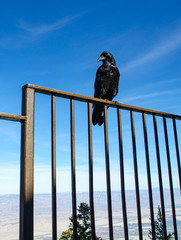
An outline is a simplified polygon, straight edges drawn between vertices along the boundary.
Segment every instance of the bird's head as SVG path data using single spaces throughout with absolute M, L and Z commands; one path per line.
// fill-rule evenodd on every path
M 102 53 L 98 59 L 98 61 L 103 61 L 103 63 L 107 62 L 107 63 L 115 65 L 116 63 L 114 58 L 111 53 L 110 53 L 106 51 L 102 52 Z

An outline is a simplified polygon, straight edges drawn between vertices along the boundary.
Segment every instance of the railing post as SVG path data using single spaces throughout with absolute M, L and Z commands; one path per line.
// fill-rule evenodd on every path
M 105 147 L 105 157 L 106 171 L 107 189 L 107 195 L 108 207 L 108 211 L 109 229 L 109 239 L 112 240 L 114 239 L 113 234 L 113 228 L 112 211 L 112 207 L 111 192 L 110 171 L 109 154 L 109 150 L 108 135 L 108 131 L 107 114 L 107 107 L 108 106 L 104 105 L 104 129 Z
M 173 128 L 174 132 L 175 146 L 176 150 L 177 162 L 178 172 L 180 187 L 180 194 L 181 192 L 181 169 L 180 158 L 179 149 L 178 138 L 177 134 L 176 121 L 174 117 L 173 120 Z
M 119 143 L 119 147 L 120 165 L 120 172 L 121 188 L 122 206 L 123 216 L 124 230 L 124 234 L 125 240 L 129 240 L 128 228 L 127 213 L 126 201 L 125 188 L 124 166 L 123 149 L 122 132 L 121 114 L 121 109 L 117 108 L 118 124 L 118 131 Z
M 136 139 L 135 132 L 134 117 L 134 113 L 131 109 L 130 113 L 131 121 L 131 127 L 132 139 L 133 157 L 134 166 L 135 182 L 136 197 L 137 207 L 138 226 L 139 234 L 139 240 L 143 240 L 142 225 L 141 209 L 140 196 L 139 185 L 138 172 L 137 155 L 136 148 Z
M 52 166 L 52 240 L 57 240 L 57 205 L 56 196 L 57 198 L 56 189 L 56 101 L 55 96 L 52 95 L 51 98 L 51 142 Z
M 25 86 L 23 87 L 22 106 L 22 115 L 26 115 L 26 120 L 22 123 L 21 138 L 21 160 L 20 193 L 20 240 L 33 240 L 33 209 L 34 187 L 34 89 L 29 88 Z
M 178 239 L 177 226 L 176 218 L 175 205 L 174 195 L 173 184 L 172 176 L 171 163 L 169 147 L 168 137 L 168 133 L 167 129 L 166 120 L 164 116 L 163 119 L 164 133 L 165 137 L 166 151 L 167 157 L 168 173 L 170 189 L 170 193 L 172 209 L 173 224 L 174 230 L 174 236 L 176 240 Z
M 96 239 L 95 227 L 95 223 L 94 206 L 94 197 L 93 180 L 93 153 L 92 136 L 92 124 L 91 107 L 91 103 L 88 103 L 88 135 L 89 153 L 89 193 L 90 205 L 91 223 L 92 238 L 93 240 Z
M 75 124 L 74 107 L 74 101 L 72 98 L 70 101 L 70 107 L 71 123 L 70 121 L 71 127 L 71 170 L 72 188 L 72 203 L 73 221 L 73 240 L 77 240 L 77 209 L 76 192 L 76 178 L 75 161 Z
M 155 228 L 154 211 L 153 202 L 152 185 L 151 177 L 150 162 L 149 154 L 148 141 L 147 129 L 146 122 L 146 118 L 145 113 L 142 113 L 142 121 L 143 125 L 144 141 L 145 149 L 146 165 L 147 173 L 148 189 L 149 197 L 150 215 L 151 223 L 152 239 L 154 240 L 156 239 L 155 232 Z
M 165 209 L 164 196 L 163 189 L 162 172 L 161 167 L 160 152 L 159 145 L 158 132 L 156 116 L 154 113 L 153 118 L 154 133 L 155 139 L 156 154 L 157 160 L 158 175 L 159 183 L 160 197 L 161 203 L 161 207 L 163 223 L 163 235 L 164 239 L 166 239 L 167 233 L 166 220 Z

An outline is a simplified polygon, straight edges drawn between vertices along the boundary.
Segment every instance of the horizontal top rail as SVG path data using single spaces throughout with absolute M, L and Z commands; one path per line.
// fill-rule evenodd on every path
M 0 119 L 13 121 L 22 122 L 26 120 L 26 116 L 20 115 L 9 114 L 0 112 Z
M 155 115 L 160 116 L 164 116 L 169 118 L 181 120 L 181 116 L 179 115 L 171 114 L 164 112 L 157 111 L 139 107 L 137 107 L 129 105 L 116 102 L 114 102 L 102 99 L 91 97 L 81 95 L 67 92 L 50 88 L 39 86 L 31 84 L 27 84 L 26 87 L 31 88 L 35 90 L 35 92 L 41 93 L 49 95 L 54 95 L 60 97 L 74 99 L 79 101 L 95 103 L 96 102 L 105 104 L 112 107 L 119 108 L 127 110 L 132 110 L 136 112 L 138 112 Z

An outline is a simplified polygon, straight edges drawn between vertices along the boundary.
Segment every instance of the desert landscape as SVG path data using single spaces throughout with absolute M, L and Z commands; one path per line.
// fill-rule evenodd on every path
M 7 240 L 15 240 L 19 239 L 19 195 L 0 195 L 0 239 Z M 35 194 L 34 205 L 34 239 L 39 240 L 48 240 L 52 239 L 51 236 L 52 229 L 51 222 L 51 194 Z M 94 194 L 96 229 L 96 234 L 104 239 L 109 239 L 107 205 L 107 199 L 106 192 L 95 192 Z M 71 215 L 71 193 L 59 193 L 57 196 L 57 214 L 58 236 L 59 238 L 61 236 L 61 232 L 68 229 L 69 222 L 69 218 Z M 121 203 L 121 192 L 112 192 L 113 226 L 114 224 L 114 239 L 124 239 L 124 234 Z M 135 194 L 135 191 L 126 191 L 127 209 L 128 221 L 129 235 L 131 240 L 135 240 L 138 239 L 138 233 L 137 218 Z M 142 222 L 144 239 L 148 239 L 148 232 L 150 228 L 150 219 L 148 195 L 147 191 L 142 190 L 140 193 L 141 203 Z M 164 193 L 165 197 L 166 215 L 168 232 L 173 232 L 172 215 L 169 192 L 167 189 Z M 177 226 L 179 235 L 179 239 L 181 239 L 181 202 L 179 189 L 175 189 L 175 197 L 177 220 Z M 153 190 L 153 197 L 155 209 L 154 210 L 156 216 L 157 212 L 157 208 L 160 203 L 158 190 Z M 77 206 L 81 202 L 88 202 L 88 193 L 77 193 Z

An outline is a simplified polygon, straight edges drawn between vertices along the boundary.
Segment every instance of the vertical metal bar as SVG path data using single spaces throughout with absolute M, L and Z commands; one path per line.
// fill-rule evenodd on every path
M 94 203 L 93 180 L 93 155 L 92 138 L 92 125 L 91 108 L 91 103 L 88 103 L 88 135 L 89 153 L 89 191 L 90 207 L 91 221 L 92 239 L 96 239 L 95 228 L 95 224 L 94 207 Z
M 135 179 L 136 196 L 137 203 L 137 207 L 138 223 L 139 235 L 139 239 L 142 240 L 143 238 L 142 229 L 141 212 L 140 197 L 139 193 L 139 189 L 138 172 L 137 161 L 136 144 L 135 134 L 134 119 L 134 115 L 133 111 L 130 111 L 131 123 L 132 140 L 133 154 L 134 169 Z
M 167 118 L 163 117 L 163 122 L 165 138 L 166 150 L 167 157 L 168 173 L 169 177 L 170 191 L 171 200 L 172 210 L 173 223 L 174 229 L 174 235 L 175 239 L 178 239 L 177 228 L 176 216 L 175 207 L 174 195 L 173 186 L 172 175 L 171 168 L 170 153 L 169 148 L 168 135 L 166 123 L 166 119 Z
M 51 98 L 51 138 L 52 136 L 51 142 L 52 160 L 52 226 L 53 240 L 57 240 L 57 210 L 56 193 L 56 113 L 55 100 L 55 96 L 52 95 Z
M 154 131 L 155 139 L 156 153 L 157 159 L 158 175 L 159 181 L 160 197 L 161 203 L 161 207 L 163 222 L 163 231 L 164 229 L 163 235 L 164 233 L 163 239 L 166 239 L 167 237 L 167 232 L 166 221 L 165 210 L 164 197 L 163 190 L 162 175 L 161 170 L 160 153 L 159 146 L 158 135 L 158 131 L 157 126 L 156 117 L 154 114 L 153 116 Z
M 153 199 L 152 188 L 151 179 L 150 162 L 149 157 L 148 142 L 147 131 L 146 120 L 145 113 L 142 113 L 143 130 L 144 134 L 145 153 L 146 160 L 147 174 L 148 185 L 149 197 L 150 213 L 151 221 L 152 237 L 153 240 L 155 239 L 155 227 L 154 216 Z
M 22 123 L 21 134 L 21 162 L 20 193 L 20 240 L 33 240 L 34 231 L 33 230 L 34 211 L 33 207 L 34 201 L 34 89 L 31 89 L 24 86 L 22 90 L 23 90 L 22 107 L 22 115 L 26 115 L 26 120 Z
M 125 240 L 129 240 L 128 230 L 127 215 L 126 200 L 125 193 L 125 189 L 124 172 L 124 164 L 123 151 L 122 136 L 122 132 L 121 115 L 121 111 L 118 107 L 117 109 L 118 123 L 118 128 L 119 142 L 119 146 L 120 164 L 120 169 L 121 187 L 122 205 L 123 216 L 124 230 L 124 234 Z
M 180 157 L 179 150 L 178 141 L 177 132 L 176 125 L 176 121 L 174 117 L 173 119 L 173 125 L 174 133 L 175 145 L 176 151 L 177 161 L 178 173 L 180 185 L 180 193 L 181 191 L 181 170 Z
M 104 128 L 105 146 L 105 154 L 106 166 L 106 170 L 107 188 L 107 192 L 108 210 L 109 228 L 109 239 L 112 240 L 113 240 L 113 230 L 112 213 L 112 209 L 111 192 L 110 174 L 109 159 L 109 152 L 108 135 L 107 117 L 107 106 L 104 106 Z
M 77 218 L 76 195 L 76 182 L 75 165 L 75 131 L 74 114 L 74 100 L 72 99 L 70 99 L 71 117 L 71 169 L 72 187 L 72 202 L 73 220 L 73 239 L 76 240 L 77 240 Z

